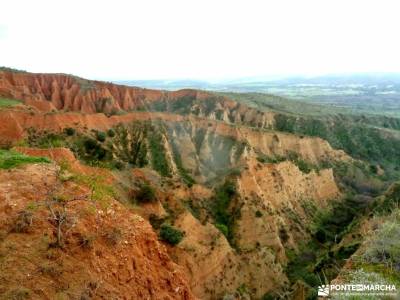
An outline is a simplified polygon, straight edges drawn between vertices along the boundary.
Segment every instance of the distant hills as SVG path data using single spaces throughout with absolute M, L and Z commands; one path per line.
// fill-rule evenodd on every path
M 152 80 L 128 81 L 118 82 L 129 85 L 168 90 L 175 90 L 185 88 L 189 88 L 224 92 L 257 93 L 273 94 L 286 97 L 290 99 L 297 99 L 310 102 L 314 104 L 326 104 L 332 107 L 339 108 L 348 108 L 363 113 L 369 113 L 389 115 L 398 117 L 400 114 L 400 73 L 356 73 L 352 74 L 336 74 L 320 76 L 263 77 L 250 77 L 237 79 L 214 81 L 180 80 Z

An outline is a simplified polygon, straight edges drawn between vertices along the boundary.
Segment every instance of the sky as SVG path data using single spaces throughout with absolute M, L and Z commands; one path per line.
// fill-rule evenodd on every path
M 74 74 L 85 78 L 110 80 L 167 79 L 194 79 L 213 80 L 257 76 L 282 75 L 316 75 L 334 73 L 367 72 L 400 72 L 400 41 L 399 37 L 400 21 L 400 1 L 382 0 L 225 0 L 114 0 L 110 1 L 74 0 L 13 0 L 2 1 L 0 23 L 0 66 L 7 66 L 34 72 L 53 72 Z

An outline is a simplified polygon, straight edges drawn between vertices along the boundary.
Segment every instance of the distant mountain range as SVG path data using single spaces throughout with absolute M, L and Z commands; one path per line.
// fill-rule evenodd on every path
M 394 116 L 400 116 L 400 73 L 362 73 L 358 74 L 337 74 L 321 76 L 302 76 L 280 77 L 251 77 L 236 79 L 216 81 L 179 80 L 156 80 L 126 81 L 118 82 L 127 85 L 166 90 L 176 90 L 186 88 L 223 92 L 248 93 L 262 93 L 283 96 L 289 99 L 296 99 L 313 103 L 324 104 L 338 108 L 344 108 L 371 113 L 376 113 Z
M 352 74 L 335 74 L 319 76 L 270 76 L 248 77 L 234 79 L 209 81 L 205 80 L 182 79 L 166 80 L 130 80 L 118 81 L 115 83 L 150 88 L 166 89 L 169 90 L 174 89 L 191 88 L 213 90 L 240 91 L 248 91 L 249 88 L 255 91 L 264 92 L 266 87 L 287 86 L 318 85 L 323 86 L 363 85 L 376 85 L 380 87 L 390 85 L 400 85 L 400 73 L 356 73 Z

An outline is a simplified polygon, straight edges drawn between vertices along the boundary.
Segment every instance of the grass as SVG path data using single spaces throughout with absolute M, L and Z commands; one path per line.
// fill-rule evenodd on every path
M 89 174 L 78 174 L 71 169 L 71 167 L 67 161 L 64 161 L 59 163 L 62 173 L 67 172 L 73 175 L 68 179 L 75 183 L 85 185 L 91 189 L 91 200 L 96 201 L 101 204 L 106 209 L 110 204 L 110 198 L 117 198 L 117 194 L 113 186 L 107 183 L 105 178 L 101 175 Z
M 21 101 L 13 99 L 5 98 L 0 98 L 0 108 L 5 108 L 14 106 L 22 103 Z
M 0 169 L 11 169 L 21 165 L 32 163 L 48 163 L 51 161 L 47 158 L 41 157 L 34 157 L 19 153 L 15 151 L 9 150 L 0 150 Z

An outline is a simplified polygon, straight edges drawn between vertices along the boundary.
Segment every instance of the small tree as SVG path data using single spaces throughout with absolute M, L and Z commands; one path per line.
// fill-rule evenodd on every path
M 54 228 L 54 234 L 57 240 L 50 246 L 62 248 L 64 247 L 64 238 L 67 233 L 73 228 L 77 220 L 77 216 L 73 214 L 68 210 L 68 206 L 72 203 L 76 201 L 84 201 L 88 200 L 87 194 L 80 197 L 65 197 L 61 196 L 63 187 L 61 180 L 60 182 L 61 174 L 61 168 L 57 167 L 55 171 L 55 182 L 53 183 L 45 182 L 45 186 L 47 187 L 46 192 L 44 196 L 44 200 L 37 205 L 42 205 L 47 208 L 49 213 L 48 220 Z
M 96 137 L 98 141 L 103 142 L 106 140 L 106 134 L 104 132 L 100 131 L 99 131 L 97 132 L 96 133 Z
M 64 133 L 69 136 L 73 136 L 75 133 L 75 129 L 70 127 L 68 127 L 64 129 Z
M 113 138 L 116 134 L 114 129 L 110 129 L 107 131 L 107 135 L 112 138 L 112 136 Z
M 180 243 L 184 236 L 183 232 L 179 230 L 168 224 L 163 224 L 160 229 L 160 238 L 168 243 L 172 245 L 176 245 Z
M 140 203 L 142 203 L 155 202 L 157 198 L 156 197 L 156 193 L 154 188 L 147 183 L 143 183 L 140 187 L 139 191 L 136 194 L 134 198 Z

